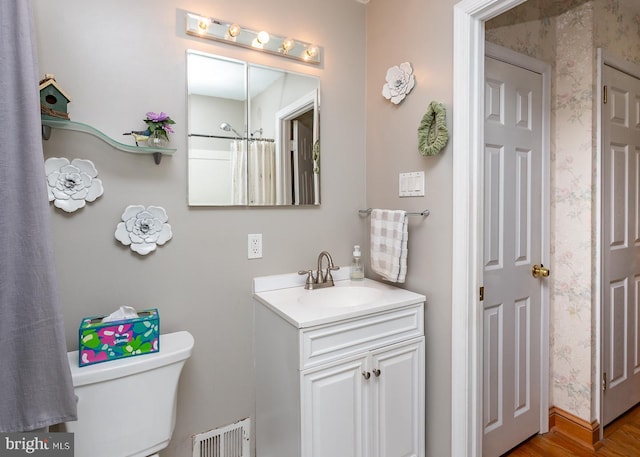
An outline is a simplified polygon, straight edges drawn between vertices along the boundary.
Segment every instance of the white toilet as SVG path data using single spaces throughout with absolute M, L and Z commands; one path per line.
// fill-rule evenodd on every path
M 185 361 L 191 356 L 195 338 L 188 332 L 181 331 L 160 336 L 159 352 L 82 367 L 78 367 L 78 351 L 69 352 L 68 356 L 75 392 L 78 399 L 78 421 L 65 423 L 66 431 L 74 433 L 75 457 L 144 457 L 152 455 L 167 447 L 173 433 L 175 424 L 178 381 Z

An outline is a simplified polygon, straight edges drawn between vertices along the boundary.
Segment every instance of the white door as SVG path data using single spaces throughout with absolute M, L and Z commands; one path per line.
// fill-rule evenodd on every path
M 603 195 L 602 203 L 603 297 L 602 323 L 603 327 L 603 375 L 607 381 L 604 393 L 603 421 L 605 425 L 640 401 L 640 336 L 639 332 L 640 278 L 640 212 L 638 208 L 640 193 L 640 80 L 605 64 L 603 71 L 603 81 L 607 89 L 607 101 L 602 106 L 603 159 L 602 163 Z
M 403 343 L 376 351 L 372 354 L 371 373 L 372 408 L 371 417 L 373 421 L 371 441 L 372 447 L 368 457 L 424 457 L 425 440 L 424 398 L 424 338 L 407 343 Z
M 367 355 L 357 358 L 323 366 L 319 368 L 306 370 L 301 375 L 302 384 L 301 403 L 302 424 L 301 437 L 302 457 L 368 457 L 365 438 L 368 421 L 368 383 L 363 382 L 363 374 L 370 373 Z M 290 433 L 297 433 L 295 429 Z
M 484 288 L 483 317 L 483 457 L 499 456 L 540 430 L 541 343 L 544 279 L 533 277 L 531 269 L 549 256 L 543 250 L 544 222 L 548 216 L 548 207 L 543 202 L 543 155 L 548 153 L 544 148 L 543 84 L 542 74 L 488 57 L 485 61 L 485 104 L 483 284 Z

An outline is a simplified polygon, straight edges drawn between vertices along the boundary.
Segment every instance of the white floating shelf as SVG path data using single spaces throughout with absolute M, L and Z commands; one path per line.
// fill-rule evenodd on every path
M 162 155 L 173 155 L 177 149 L 163 148 L 158 148 L 135 146 L 126 144 L 119 142 L 108 136 L 99 130 L 89 125 L 78 122 L 66 120 L 58 120 L 42 118 L 42 135 L 45 140 L 49 139 L 52 128 L 78 131 L 92 135 L 102 140 L 116 149 L 126 152 L 138 154 L 153 154 L 155 163 L 159 165 Z

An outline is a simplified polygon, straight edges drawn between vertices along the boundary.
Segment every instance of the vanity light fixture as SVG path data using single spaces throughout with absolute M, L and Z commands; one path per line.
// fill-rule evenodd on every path
M 320 47 L 314 44 L 305 42 L 289 37 L 278 36 L 264 31 L 257 32 L 234 23 L 190 13 L 186 13 L 186 33 L 189 35 L 236 45 L 314 64 L 320 64 L 321 60 Z

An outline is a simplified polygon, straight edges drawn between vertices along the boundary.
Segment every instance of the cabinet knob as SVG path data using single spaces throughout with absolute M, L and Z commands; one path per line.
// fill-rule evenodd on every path
M 363 377 L 367 380 L 370 378 L 371 374 L 371 373 L 367 371 L 363 371 L 362 373 Z
M 381 372 L 382 371 L 376 368 L 372 370 L 375 376 L 378 377 L 380 376 Z

